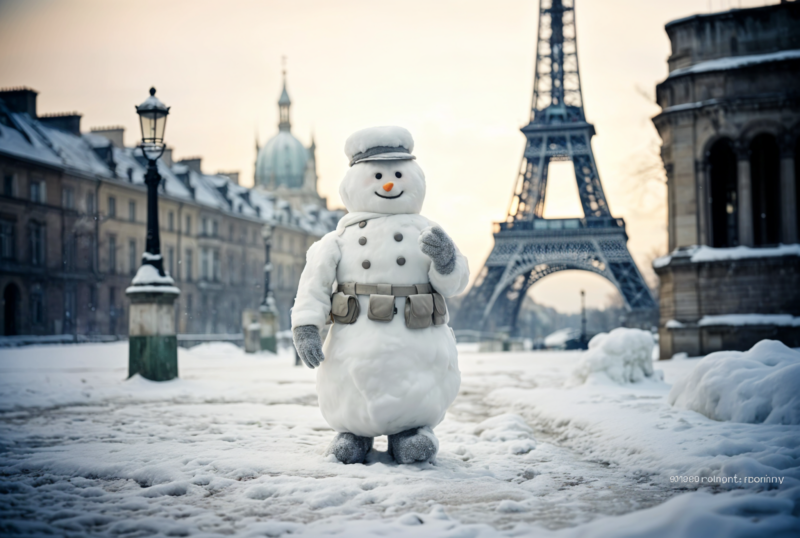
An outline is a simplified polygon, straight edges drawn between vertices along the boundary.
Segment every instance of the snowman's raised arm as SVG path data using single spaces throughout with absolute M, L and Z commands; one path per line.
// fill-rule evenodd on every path
M 331 232 L 315 243 L 309 248 L 306 258 L 306 264 L 300 278 L 297 295 L 292 311 L 291 320 L 293 328 L 312 324 L 321 330 L 325 325 L 330 312 L 331 306 L 330 296 L 332 292 L 332 287 L 336 278 L 337 267 L 341 258 L 341 253 L 336 238 L 336 232 Z
M 423 230 L 420 236 L 420 245 L 423 253 L 431 257 L 432 262 L 428 272 L 428 276 L 431 284 L 439 293 L 446 297 L 452 297 L 461 293 L 466 289 L 469 278 L 469 270 L 467 258 L 462 255 L 456 245 L 441 227 L 430 221 L 430 226 Z

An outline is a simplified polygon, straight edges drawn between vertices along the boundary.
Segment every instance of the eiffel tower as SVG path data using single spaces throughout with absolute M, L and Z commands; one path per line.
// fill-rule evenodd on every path
M 527 289 L 545 276 L 562 270 L 586 270 L 605 277 L 618 288 L 629 312 L 652 312 L 656 304 L 627 248 L 627 236 L 623 219 L 612 217 L 600 181 L 590 142 L 596 130 L 585 120 L 577 54 L 574 0 L 540 0 L 535 76 L 530 123 L 521 129 L 527 140 L 517 181 L 505 222 L 495 223 L 493 249 L 463 303 L 454 323 L 456 329 L 517 335 L 516 320 Z M 569 159 L 573 162 L 584 218 L 544 219 L 543 214 L 549 162 Z

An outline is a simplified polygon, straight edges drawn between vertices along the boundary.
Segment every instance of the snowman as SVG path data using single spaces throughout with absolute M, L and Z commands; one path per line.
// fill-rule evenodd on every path
M 432 430 L 441 421 L 461 386 L 455 338 L 449 325 L 445 299 L 463 292 L 468 283 L 469 271 L 467 261 L 442 228 L 420 214 L 426 191 L 425 175 L 412 154 L 414 144 L 411 134 L 402 127 L 377 127 L 360 130 L 349 137 L 344 148 L 351 165 L 338 190 L 348 212 L 334 230 L 310 247 L 291 316 L 295 346 L 301 359 L 309 368 L 317 368 L 317 389 L 321 414 L 337 434 L 327 451 L 345 464 L 364 462 L 376 436 L 388 435 L 389 454 L 399 463 L 434 462 L 439 443 Z M 333 322 L 323 346 L 319 333 L 327 323 Z

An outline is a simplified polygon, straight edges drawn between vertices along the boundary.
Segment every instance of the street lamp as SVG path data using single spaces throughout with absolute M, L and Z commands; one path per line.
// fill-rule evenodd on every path
M 262 228 L 261 233 L 265 248 L 264 287 L 262 302 L 259 308 L 260 318 L 260 329 L 261 349 L 270 351 L 274 353 L 277 351 L 278 313 L 271 287 L 271 274 L 272 270 L 271 257 L 271 245 L 274 228 L 269 224 L 264 224 Z
M 147 219 L 146 246 L 141 265 L 126 292 L 130 301 L 129 320 L 129 377 L 138 374 L 147 379 L 155 381 L 166 381 L 178 377 L 177 346 L 177 333 L 175 323 L 175 301 L 180 293 L 172 278 L 164 272 L 160 247 L 157 188 L 162 179 L 158 171 L 157 161 L 165 151 L 164 132 L 169 109 L 155 96 L 156 88 L 150 88 L 150 95 L 136 110 L 140 120 L 143 140 L 139 147 L 148 162 L 145 183 L 147 187 Z
M 164 105 L 155 95 L 156 89 L 152 87 L 148 98 L 136 108 L 140 121 L 142 136 L 142 143 L 139 147 L 148 164 L 145 180 L 147 187 L 147 229 L 145 253 L 143 257 L 143 265 L 148 264 L 154 266 L 161 277 L 165 277 L 160 249 L 158 214 L 157 188 L 161 180 L 157 165 L 157 161 L 163 154 L 166 147 L 163 142 L 167 116 L 171 108 Z

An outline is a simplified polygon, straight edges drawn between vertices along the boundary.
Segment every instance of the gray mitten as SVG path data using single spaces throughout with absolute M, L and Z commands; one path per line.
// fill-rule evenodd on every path
M 453 242 L 441 227 L 436 226 L 423 231 L 419 237 L 420 248 L 424 254 L 431 258 L 438 273 L 445 275 L 452 273 L 455 267 L 456 255 L 455 247 Z
M 293 338 L 296 349 L 301 360 L 311 369 L 318 367 L 324 358 L 319 330 L 315 325 L 306 325 L 293 328 Z

